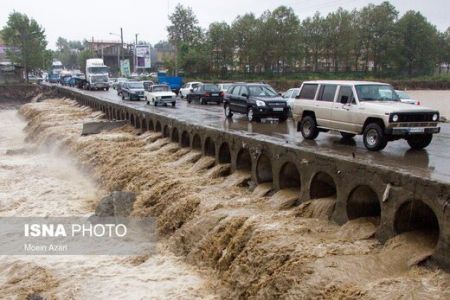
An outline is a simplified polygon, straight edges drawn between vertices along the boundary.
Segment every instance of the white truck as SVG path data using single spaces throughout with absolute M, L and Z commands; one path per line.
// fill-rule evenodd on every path
M 86 64 L 86 70 L 85 74 L 86 76 L 85 80 L 84 88 L 90 90 L 104 90 L 109 91 L 109 69 L 104 63 L 103 59 L 95 58 L 87 59 Z

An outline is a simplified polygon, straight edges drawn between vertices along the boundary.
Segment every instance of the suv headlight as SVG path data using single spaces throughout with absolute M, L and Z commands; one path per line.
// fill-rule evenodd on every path
M 256 104 L 258 107 L 262 107 L 266 106 L 265 102 L 260 100 L 256 100 Z
M 396 113 L 394 116 L 393 114 L 392 121 L 394 122 L 398 122 L 399 118 L 399 117 Z
M 434 114 L 432 118 L 434 122 L 435 121 L 438 121 L 439 117 L 439 115 L 438 114 Z

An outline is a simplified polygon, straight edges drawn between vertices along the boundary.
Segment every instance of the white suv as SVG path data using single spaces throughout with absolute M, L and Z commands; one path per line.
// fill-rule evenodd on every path
M 388 142 L 405 138 L 412 149 L 421 149 L 427 147 L 432 142 L 432 135 L 441 131 L 438 125 L 440 115 L 438 111 L 418 106 L 413 106 L 402 103 L 392 86 L 382 83 L 358 81 L 309 81 L 302 84 L 300 93 L 294 102 L 293 115 L 297 128 L 302 134 L 305 139 L 315 139 L 320 131 L 339 130 L 344 138 L 351 138 L 358 134 L 363 134 L 363 140 L 367 150 L 376 151 L 384 149 Z

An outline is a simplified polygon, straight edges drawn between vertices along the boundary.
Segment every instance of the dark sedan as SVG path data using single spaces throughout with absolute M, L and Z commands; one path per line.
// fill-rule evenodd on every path
M 264 84 L 256 84 L 238 83 L 231 86 L 228 91 L 224 106 L 225 116 L 230 119 L 234 113 L 246 114 L 249 121 L 252 122 L 254 121 L 259 122 L 263 118 L 269 117 L 274 118 L 278 118 L 280 122 L 286 121 L 289 115 L 290 108 L 289 107 L 286 100 L 281 97 L 270 85 Z
M 122 100 L 124 100 L 128 97 L 128 100 L 134 100 L 134 99 L 138 100 L 145 99 L 144 90 L 144 86 L 142 82 L 136 82 L 130 81 L 122 84 L 122 86 L 120 92 L 122 96 Z
M 187 102 L 190 103 L 194 100 L 198 100 L 201 104 L 205 104 L 205 105 L 210 102 L 213 102 L 219 104 L 223 102 L 224 93 L 219 89 L 217 85 L 211 84 L 201 84 L 191 91 L 191 93 L 186 96 Z

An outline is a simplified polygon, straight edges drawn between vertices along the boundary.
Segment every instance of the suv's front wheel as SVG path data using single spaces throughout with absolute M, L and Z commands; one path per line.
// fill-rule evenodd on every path
M 300 129 L 302 136 L 306 139 L 311 140 L 315 139 L 319 135 L 319 131 L 317 127 L 317 124 L 315 120 L 312 116 L 306 116 L 302 118 L 300 125 Z
M 252 122 L 256 121 L 254 122 L 259 122 L 260 120 L 260 118 L 255 116 L 254 109 L 251 107 L 249 107 L 247 113 L 247 115 L 248 121 Z
M 231 119 L 233 115 L 233 114 L 229 105 L 230 104 L 225 104 L 224 107 L 224 113 L 226 118 Z
M 364 131 L 363 135 L 363 139 L 365 147 L 370 151 L 377 151 L 381 150 L 385 148 L 387 144 L 387 140 L 385 135 L 381 126 L 376 123 L 372 123 L 367 125 Z
M 422 135 L 412 136 L 406 139 L 410 147 L 413 149 L 419 150 L 427 147 L 431 142 L 433 137 L 432 134 L 424 134 L 426 135 Z

